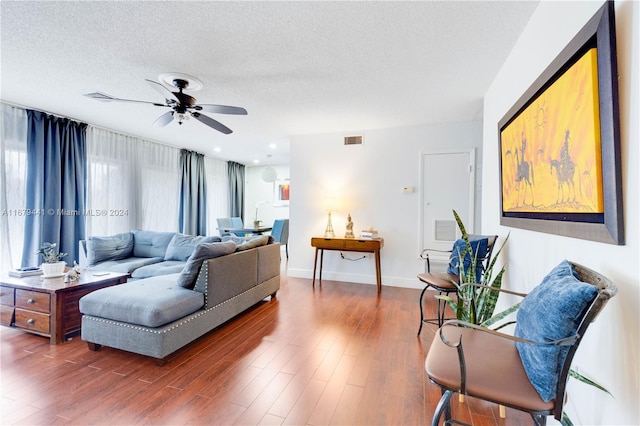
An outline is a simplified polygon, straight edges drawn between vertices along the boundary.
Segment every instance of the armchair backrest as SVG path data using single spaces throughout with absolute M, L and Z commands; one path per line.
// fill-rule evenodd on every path
M 497 235 L 477 235 L 473 234 L 468 236 L 470 241 L 475 240 L 486 238 L 487 240 L 487 249 L 485 255 L 478 259 L 476 261 L 482 263 L 482 268 L 483 272 L 486 271 L 489 266 L 489 262 L 491 258 L 494 247 L 498 237 Z
M 468 237 L 469 241 L 474 241 L 486 238 L 487 240 L 487 246 L 486 251 L 483 256 L 482 256 L 476 260 L 483 273 L 488 269 L 490 260 L 498 237 L 497 235 L 482 235 L 470 234 Z M 428 252 L 440 252 L 452 254 L 456 245 L 455 241 L 451 250 L 445 251 L 425 248 L 419 256 L 426 261 L 425 268 L 425 272 L 431 273 L 431 260 Z M 454 275 L 458 275 L 457 264 L 455 270 L 450 262 L 449 269 L 453 274 L 453 270 L 457 271 Z
M 562 416 L 567 381 L 569 377 L 569 372 L 573 358 L 588 326 L 593 322 L 611 297 L 615 296 L 617 289 L 615 285 L 608 279 L 602 275 L 588 268 L 570 261 L 582 282 L 591 284 L 597 287 L 598 290 L 597 295 L 585 311 L 577 330 L 577 338 L 574 343 L 570 346 L 560 372 L 560 376 L 558 380 L 556 394 L 554 412 L 554 418 L 560 420 Z

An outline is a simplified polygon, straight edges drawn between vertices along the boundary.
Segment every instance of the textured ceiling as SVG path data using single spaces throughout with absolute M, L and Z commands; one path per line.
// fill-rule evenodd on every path
M 1 29 L 0 98 L 7 103 L 43 110 L 121 132 L 247 164 L 257 159 L 266 164 L 266 154 L 273 153 L 272 164 L 288 163 L 288 138 L 292 135 L 351 131 L 481 119 L 483 96 L 538 3 L 513 1 L 431 2 L 214 2 L 170 1 L 38 2 L 1 0 Z M 101 91 L 117 97 L 162 102 L 162 97 L 144 82 L 166 72 L 179 72 L 196 76 L 205 84 L 202 90 L 189 93 L 200 102 L 246 107 L 249 116 L 210 115 L 235 131 L 230 136 L 219 133 L 192 119 L 180 127 L 174 122 L 163 128 L 151 127 L 155 119 L 167 110 L 150 104 L 104 103 L 84 97 L 85 93 Z

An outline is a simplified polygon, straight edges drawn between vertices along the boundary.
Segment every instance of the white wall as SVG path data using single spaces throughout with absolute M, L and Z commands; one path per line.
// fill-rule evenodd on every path
M 327 222 L 327 214 L 323 205 L 324 197 L 336 197 L 341 205 L 332 213 L 334 230 L 337 236 L 343 236 L 348 213 L 352 215 L 354 234 L 373 226 L 385 240 L 381 255 L 382 283 L 388 286 L 420 287 L 415 275 L 423 271 L 423 262 L 419 259 L 420 223 L 420 189 L 421 185 L 420 166 L 421 153 L 451 148 L 480 148 L 482 133 L 480 122 L 472 122 L 365 131 L 363 146 L 343 146 L 343 133 L 300 136 L 291 138 L 291 157 L 290 255 L 288 272 L 290 276 L 311 278 L 313 270 L 314 250 L 310 245 L 311 237 L 323 235 Z M 327 251 L 324 256 L 323 279 L 375 284 L 375 267 L 372 255 L 361 261 L 341 260 L 339 252 Z M 411 194 L 402 194 L 402 187 L 411 186 L 417 190 Z M 359 258 L 359 253 L 344 253 L 349 258 Z M 477 164 L 482 160 L 478 149 L 476 159 Z M 475 201 L 479 205 L 480 197 Z
M 588 331 L 574 361 L 573 368 L 609 388 L 615 398 L 570 379 L 569 400 L 566 410 L 575 424 L 640 425 L 639 354 L 640 283 L 639 220 L 640 212 L 638 202 L 640 155 L 638 147 L 639 135 L 639 97 L 640 3 L 620 0 L 616 5 L 616 14 L 621 124 L 624 216 L 626 245 L 618 246 L 505 227 L 499 225 L 499 193 L 494 188 L 499 188 L 497 123 L 510 108 L 597 10 L 602 2 L 541 2 L 485 97 L 484 109 L 482 223 L 483 232 L 504 235 L 511 231 L 506 258 L 507 275 L 504 281 L 507 287 L 529 292 L 555 264 L 566 258 L 601 272 L 617 284 L 619 292 Z
M 275 201 L 274 187 L 275 183 L 264 182 L 261 177 L 262 172 L 266 166 L 253 166 L 245 168 L 245 216 L 243 220 L 246 226 L 252 226 L 256 211 L 256 205 L 258 205 L 258 218 L 264 226 L 272 226 L 275 219 L 284 219 L 289 218 L 289 206 L 276 205 Z M 273 167 L 277 172 L 277 180 L 289 179 L 289 166 L 279 165 L 274 165 Z

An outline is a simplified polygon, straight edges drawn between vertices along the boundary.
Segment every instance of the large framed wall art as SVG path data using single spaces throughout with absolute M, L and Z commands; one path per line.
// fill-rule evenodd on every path
M 612 2 L 607 2 L 584 27 L 502 119 L 498 124 L 500 147 L 501 225 L 620 245 L 624 244 L 621 175 L 619 118 L 614 8 Z

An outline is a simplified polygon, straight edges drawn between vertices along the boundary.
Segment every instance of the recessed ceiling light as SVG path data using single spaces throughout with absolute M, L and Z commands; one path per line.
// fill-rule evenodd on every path
M 219 147 L 215 147 L 214 150 L 214 152 L 221 152 L 221 148 Z
M 276 144 L 273 143 L 269 145 L 269 148 L 274 149 L 276 149 Z
M 256 159 L 255 160 L 254 158 L 253 163 L 256 164 L 260 163 L 260 160 Z

